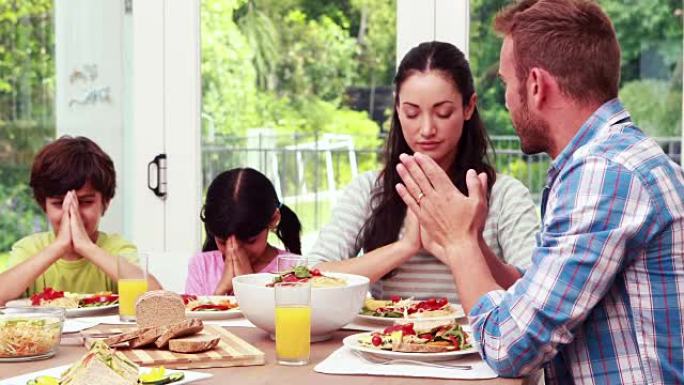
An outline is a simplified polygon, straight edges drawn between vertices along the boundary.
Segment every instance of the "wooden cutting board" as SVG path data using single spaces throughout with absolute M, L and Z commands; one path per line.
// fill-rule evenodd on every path
M 252 366 L 265 364 L 265 354 L 255 347 L 222 327 L 210 325 L 205 325 L 203 333 L 220 336 L 221 340 L 215 348 L 206 352 L 189 354 L 172 352 L 151 347 L 135 349 L 125 348 L 116 348 L 139 366 L 157 366 L 162 365 L 168 368 L 181 369 L 213 368 L 218 367 Z M 81 332 L 86 339 L 86 346 L 90 346 L 88 342 L 102 335 L 122 333 L 134 327 L 127 325 L 99 325 Z

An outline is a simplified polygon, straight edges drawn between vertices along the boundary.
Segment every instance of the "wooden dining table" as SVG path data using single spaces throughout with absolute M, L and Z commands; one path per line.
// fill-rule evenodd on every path
M 343 338 L 355 332 L 349 331 L 337 331 L 330 340 L 311 344 L 310 361 L 308 365 L 295 367 L 278 365 L 275 360 L 275 345 L 265 332 L 255 328 L 241 327 L 227 327 L 228 330 L 260 349 L 266 354 L 266 365 L 259 366 L 201 369 L 192 370 L 214 374 L 211 378 L 195 382 L 200 385 L 216 385 L 231 382 L 243 385 L 284 384 L 295 384 L 299 385 L 318 384 L 334 385 L 341 384 L 359 385 L 381 384 L 426 385 L 439 384 L 462 385 L 482 385 L 486 384 L 509 385 L 530 385 L 536 383 L 536 379 L 526 378 L 499 378 L 484 380 L 458 380 L 360 375 L 333 375 L 314 372 L 314 367 L 341 346 Z M 12 363 L 0 363 L 0 380 L 36 371 L 72 363 L 78 360 L 86 351 L 82 344 L 64 339 L 55 356 L 46 360 Z

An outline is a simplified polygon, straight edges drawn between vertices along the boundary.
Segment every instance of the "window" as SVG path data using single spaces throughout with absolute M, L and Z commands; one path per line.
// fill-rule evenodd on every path
M 0 253 L 8 250 L 13 243 L 23 236 L 38 231 L 48 229 L 42 211 L 33 199 L 28 182 L 31 163 L 35 154 L 44 144 L 53 139 L 55 130 L 54 96 L 55 92 L 54 37 L 52 0 L 21 2 L 3 2 L 0 6 L 2 17 L 0 24 L 0 214 Z
M 640 128 L 657 139 L 663 148 L 676 162 L 680 162 L 682 118 L 682 3 L 664 0 L 642 1 L 629 1 L 627 7 L 624 0 L 599 0 L 600 4 L 613 21 L 622 50 L 622 74 L 619 96 Z M 492 21 L 496 11 L 509 2 L 501 0 L 471 0 L 470 60 L 480 99 L 480 111 L 492 137 L 497 154 L 497 167 L 499 171 L 516 177 L 528 186 L 533 194 L 538 198 L 545 181 L 549 160 L 546 155 L 523 156 L 504 104 L 504 89 L 497 79 L 498 62 L 501 39 L 494 34 Z
M 395 66 L 396 0 L 311 1 L 307 0 L 256 0 L 229 2 L 218 0 L 202 0 L 202 137 L 203 183 L 205 188 L 218 173 L 234 167 L 251 167 L 259 170 L 270 178 L 283 201 L 298 214 L 304 229 L 303 250 L 313 242 L 318 230 L 327 220 L 336 195 L 359 173 L 378 168 L 378 151 L 382 143 L 380 134 L 392 104 L 391 84 Z

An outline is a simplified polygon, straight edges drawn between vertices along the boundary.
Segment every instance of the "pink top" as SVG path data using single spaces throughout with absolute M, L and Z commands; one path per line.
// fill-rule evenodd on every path
M 192 257 L 189 263 L 185 291 L 186 294 L 200 295 L 212 295 L 222 276 L 225 264 L 223 255 L 220 251 L 216 250 L 215 251 L 201 252 Z M 277 273 L 277 258 L 273 258 L 271 262 L 259 272 Z M 278 256 L 285 255 L 292 256 L 296 255 L 284 250 L 278 250 Z

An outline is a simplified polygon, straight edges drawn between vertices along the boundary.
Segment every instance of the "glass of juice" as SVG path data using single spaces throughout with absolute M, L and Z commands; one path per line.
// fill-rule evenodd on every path
M 139 253 L 137 263 L 121 256 L 117 256 L 117 264 L 119 303 L 119 313 L 121 321 L 134 321 L 136 316 L 135 305 L 139 296 L 148 291 L 147 274 L 148 276 L 148 264 L 149 254 L 145 253 Z
M 311 283 L 307 280 L 295 282 L 282 282 L 274 285 L 275 305 L 275 326 L 276 360 L 280 365 L 305 365 L 309 362 L 310 350 L 311 320 Z M 305 263 L 305 259 L 296 264 Z M 294 266 L 290 265 L 290 269 Z

